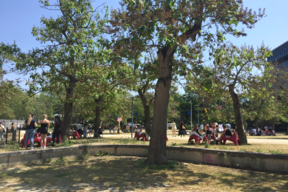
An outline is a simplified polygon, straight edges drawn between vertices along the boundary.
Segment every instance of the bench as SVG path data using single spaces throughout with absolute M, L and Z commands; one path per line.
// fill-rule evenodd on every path
M 225 137 L 220 137 L 220 144 L 221 144 L 225 145 L 227 139 L 228 140 L 232 142 L 236 145 L 241 145 L 238 135 L 237 131 L 236 133 L 235 131 L 234 133 L 231 137 L 227 137 L 223 136 Z
M 188 140 L 188 145 L 190 142 L 190 141 L 194 139 L 196 144 L 198 145 L 202 139 L 200 138 L 202 137 L 200 137 L 195 134 L 193 135 L 191 135 Z M 204 135 L 203 142 L 203 144 L 206 140 L 210 145 L 210 143 L 207 137 L 205 136 Z
M 41 138 L 40 138 L 38 133 L 35 133 L 33 140 L 33 143 L 38 143 L 38 146 L 42 145 L 40 144 L 41 140 Z M 20 141 L 20 145 L 21 147 L 25 147 L 26 134 L 24 134 L 24 138 Z M 30 138 L 27 143 L 27 146 L 30 145 Z
M 141 137 L 144 142 L 146 140 L 144 135 L 140 134 L 137 133 L 139 132 L 135 132 L 134 139 L 137 138 L 138 141 Z

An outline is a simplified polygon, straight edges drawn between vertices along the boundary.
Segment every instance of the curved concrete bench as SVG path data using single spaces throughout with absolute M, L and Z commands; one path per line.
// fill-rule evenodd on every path
M 260 153 L 236 151 L 221 150 L 200 148 L 169 147 L 166 148 L 166 155 L 169 160 L 174 160 L 186 162 L 190 162 L 200 164 L 206 164 L 237 168 L 280 173 L 288 173 L 288 154 L 274 154 Z M 50 158 L 59 158 L 63 156 L 78 156 L 86 154 L 97 155 L 100 151 L 115 155 L 116 156 L 135 156 L 146 157 L 148 153 L 148 145 L 79 145 L 81 146 L 53 148 L 44 150 L 36 150 L 9 152 L 0 153 L 0 167 L 10 167 L 19 164 L 34 162 L 40 162 Z

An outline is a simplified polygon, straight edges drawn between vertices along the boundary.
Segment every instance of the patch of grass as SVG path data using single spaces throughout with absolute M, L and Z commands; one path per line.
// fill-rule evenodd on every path
M 167 164 L 161 165 L 148 165 L 144 162 L 146 161 L 142 159 L 137 161 L 136 160 L 136 165 L 143 169 L 160 170 L 167 170 L 179 168 L 183 168 L 183 164 L 177 161 L 168 161 Z
M 7 151 L 16 151 L 22 148 L 19 147 L 19 143 L 13 142 L 14 143 L 9 143 L 4 146 L 4 149 Z
M 101 151 L 96 155 L 100 157 L 105 156 L 114 156 L 110 154 L 109 153 L 104 151 L 103 151 Z
M 240 151 L 247 152 L 247 150 L 243 148 L 241 148 Z
M 88 160 L 91 156 L 91 155 L 87 153 L 87 154 L 76 157 L 76 161 L 83 161 L 81 162 Z
M 65 140 L 62 144 L 62 145 L 59 143 L 55 143 L 55 147 L 68 147 L 73 145 L 74 144 L 76 143 L 70 140 Z
M 262 153 L 264 151 L 260 149 L 257 149 L 258 154 L 259 153 Z
M 276 154 L 286 154 L 282 152 L 283 151 L 277 150 L 269 150 L 269 153 Z
M 55 160 L 55 163 L 61 165 L 65 165 L 67 162 L 64 156 L 61 156 L 59 159 Z
M 172 142 L 172 146 L 176 146 L 177 144 Z
M 43 163 L 45 164 L 45 163 L 49 164 L 47 163 L 51 163 L 52 159 L 51 161 L 51 158 L 46 158 L 48 159 L 44 159 Z

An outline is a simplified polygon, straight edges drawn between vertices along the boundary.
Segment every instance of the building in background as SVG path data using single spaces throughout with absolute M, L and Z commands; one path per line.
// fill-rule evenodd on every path
M 288 41 L 287 41 L 284 43 L 272 50 L 273 56 L 269 57 L 268 60 L 268 61 L 272 61 L 271 62 L 276 64 L 276 62 L 277 62 L 279 66 L 287 66 L 288 68 Z
M 277 63 L 277 66 L 287 70 L 288 68 L 288 41 L 287 41 L 284 43 L 272 50 L 272 54 L 273 54 L 271 57 L 267 58 L 269 62 L 270 61 L 276 65 Z M 288 125 L 288 123 L 282 122 L 281 120 L 281 123 L 275 125 L 275 130 L 278 131 L 282 132 L 286 132 Z M 281 82 L 282 85 L 285 82 Z

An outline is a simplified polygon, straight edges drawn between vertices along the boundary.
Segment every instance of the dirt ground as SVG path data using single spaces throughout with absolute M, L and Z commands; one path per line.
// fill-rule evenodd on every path
M 34 164 L 14 167 L 0 172 L 0 191 L 6 192 L 15 191 L 40 191 L 102 191 L 153 191 L 157 192 L 168 191 L 214 191 L 234 191 L 288 191 L 288 175 L 284 175 L 226 168 L 215 166 L 187 163 L 171 162 L 166 166 L 160 168 L 148 167 L 143 163 L 144 159 L 138 157 L 90 156 L 86 155 L 72 159 L 68 159 L 62 158 L 52 161 L 47 160 L 41 164 Z

